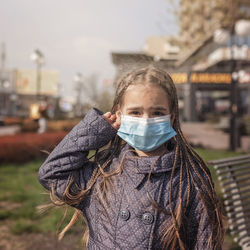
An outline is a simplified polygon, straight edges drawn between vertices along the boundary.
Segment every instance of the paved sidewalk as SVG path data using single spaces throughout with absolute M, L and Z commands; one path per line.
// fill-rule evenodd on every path
M 1 126 L 0 129 L 0 136 L 11 135 L 13 135 L 19 132 L 20 132 L 21 129 L 19 125 L 14 125 L 10 126 Z
M 222 131 L 218 129 L 212 124 L 207 123 L 189 122 L 182 123 L 182 128 L 183 132 L 188 138 L 191 143 L 195 145 L 199 145 L 205 147 L 205 148 L 216 149 L 220 149 L 227 150 L 229 147 L 229 134 L 225 133 Z M 244 136 L 241 138 L 241 142 L 242 146 L 241 150 L 245 152 L 250 152 L 250 136 Z

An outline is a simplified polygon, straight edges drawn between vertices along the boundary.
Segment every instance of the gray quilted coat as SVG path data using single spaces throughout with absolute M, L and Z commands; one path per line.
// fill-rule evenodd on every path
M 133 152 L 129 151 L 130 146 L 126 144 L 121 150 L 119 154 L 115 156 L 110 166 L 111 170 L 116 168 L 124 156 L 123 169 L 122 173 L 114 177 L 114 186 L 107 197 L 107 203 L 98 197 L 94 189 L 89 194 L 77 207 L 86 217 L 89 228 L 89 236 L 88 249 L 135 249 L 139 250 L 146 249 L 161 249 L 159 242 L 159 231 L 163 221 L 171 217 L 163 213 L 158 210 L 153 208 L 149 199 L 150 198 L 157 202 L 162 207 L 169 208 L 169 184 L 171 169 L 174 158 L 174 149 L 156 161 L 158 157 L 135 157 Z M 107 144 L 116 134 L 116 130 L 102 117 L 102 113 L 96 109 L 91 109 L 82 121 L 74 127 L 51 153 L 43 164 L 39 170 L 39 181 L 46 189 L 51 190 L 52 184 L 56 194 L 61 199 L 71 177 L 74 176 L 76 184 L 85 189 L 87 186 L 94 168 L 96 168 L 95 163 L 87 159 L 89 150 L 95 150 Z M 201 203 L 195 188 L 191 189 L 191 204 L 186 213 L 187 219 L 187 230 L 186 235 L 188 244 L 187 249 L 198 249 L 202 250 L 207 249 L 206 244 L 210 231 L 210 226 L 204 213 L 201 209 Z M 179 167 L 177 168 L 173 182 L 173 191 L 172 198 L 174 206 L 177 204 Z M 152 164 L 155 164 L 151 178 L 147 181 L 148 174 L 150 171 Z M 183 197 L 184 202 L 186 195 L 186 188 L 184 188 Z M 184 187 L 188 185 L 184 182 Z

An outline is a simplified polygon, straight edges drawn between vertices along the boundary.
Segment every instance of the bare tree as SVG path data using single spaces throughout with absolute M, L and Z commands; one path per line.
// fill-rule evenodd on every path
M 86 113 L 88 109 L 92 107 L 96 107 L 104 112 L 110 111 L 111 107 L 112 107 L 113 93 L 113 87 L 111 86 L 104 86 L 100 84 L 99 79 L 97 74 L 92 74 L 82 80 L 80 88 L 78 85 L 78 90 L 81 89 L 80 98 L 83 108 L 83 112 Z

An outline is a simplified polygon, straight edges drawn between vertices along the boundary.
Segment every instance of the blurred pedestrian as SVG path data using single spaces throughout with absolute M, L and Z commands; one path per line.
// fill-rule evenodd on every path
M 38 125 L 39 125 L 38 129 L 38 133 L 42 133 L 46 132 L 47 128 L 48 111 L 47 102 L 42 102 L 39 106 L 39 116 Z

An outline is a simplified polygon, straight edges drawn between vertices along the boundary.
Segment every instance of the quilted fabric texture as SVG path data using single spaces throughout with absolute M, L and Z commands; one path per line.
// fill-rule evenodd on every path
M 85 216 L 88 223 L 90 234 L 88 245 L 88 249 L 133 249 L 137 250 L 148 249 L 161 249 L 160 243 L 160 228 L 164 220 L 171 218 L 170 216 L 162 213 L 152 207 L 150 199 L 154 200 L 162 207 L 168 209 L 169 205 L 169 184 L 171 169 L 174 158 L 174 150 L 164 155 L 159 159 L 156 157 L 136 157 L 132 151 L 129 145 L 125 145 L 118 156 L 114 157 L 109 169 L 116 169 L 119 164 L 123 163 L 123 171 L 118 175 L 113 178 L 113 186 L 105 200 L 100 198 L 97 194 L 95 188 L 90 193 L 78 206 Z M 96 109 L 91 109 L 82 121 L 74 127 L 72 131 L 64 138 L 48 157 L 39 170 L 39 181 L 46 189 L 51 190 L 52 185 L 58 198 L 63 198 L 63 194 L 68 182 L 73 174 L 76 182 L 81 188 L 86 188 L 95 166 L 93 162 L 88 161 L 87 157 L 89 150 L 97 149 L 108 143 L 116 134 L 116 130 L 112 128 L 108 122 L 102 117 L 102 113 Z M 207 249 L 206 243 L 210 233 L 210 227 L 205 214 L 202 209 L 200 200 L 194 187 L 191 192 L 192 196 L 192 202 L 190 207 L 187 212 L 188 223 L 187 238 L 189 244 L 187 249 Z M 173 191 L 172 198 L 174 207 L 177 205 L 177 200 L 179 180 L 178 178 L 179 168 L 177 168 L 175 174 L 173 182 Z M 154 163 L 151 178 L 147 177 Z M 186 188 L 184 188 L 183 197 L 185 201 L 186 193 Z

